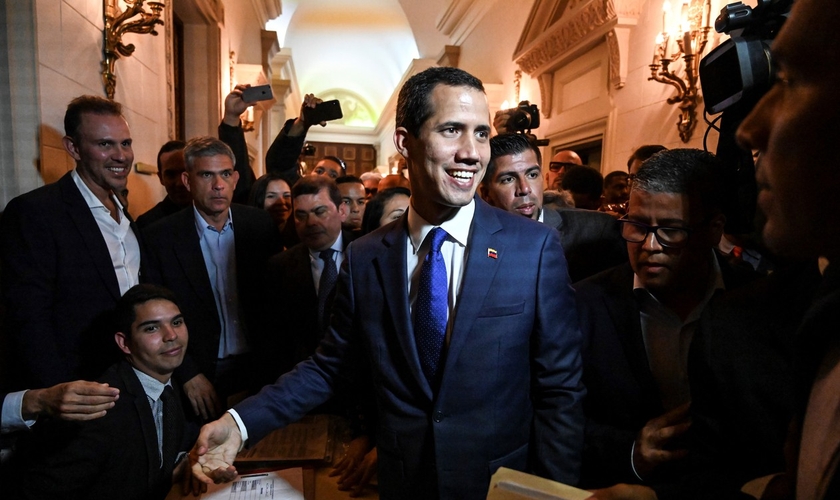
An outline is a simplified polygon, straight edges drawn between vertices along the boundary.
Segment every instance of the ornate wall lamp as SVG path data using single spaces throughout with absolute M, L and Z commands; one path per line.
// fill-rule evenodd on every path
M 677 94 L 667 99 L 668 104 L 678 104 L 680 115 L 677 125 L 682 142 L 688 142 L 696 124 L 696 108 L 698 101 L 698 65 L 708 39 L 711 0 L 674 0 L 680 8 L 679 16 L 671 14 L 672 0 L 664 0 L 663 8 L 662 32 L 658 34 L 655 41 L 653 61 L 650 65 L 651 75 L 648 79 L 676 87 Z M 681 55 L 684 62 L 684 77 L 676 74 L 670 68 L 671 63 L 677 61 Z
M 124 33 L 152 34 L 156 36 L 155 25 L 164 25 L 160 18 L 161 12 L 164 7 L 164 2 L 147 2 L 152 13 L 148 13 L 143 9 L 144 0 L 124 0 L 127 8 L 122 12 L 117 5 L 118 0 L 103 0 L 104 4 L 105 37 L 104 56 L 102 63 L 102 78 L 108 98 L 113 100 L 116 86 L 115 63 L 122 56 L 128 57 L 132 55 L 136 47 L 132 44 L 124 45 L 121 40 Z M 129 20 L 140 14 L 140 18 L 133 21 Z

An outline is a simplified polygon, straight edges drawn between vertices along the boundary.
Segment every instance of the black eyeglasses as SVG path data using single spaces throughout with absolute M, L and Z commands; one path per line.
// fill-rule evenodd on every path
M 552 172 L 558 172 L 564 168 L 573 167 L 578 165 L 574 163 L 564 162 L 549 162 L 549 170 Z
M 649 233 L 653 232 L 659 244 L 665 247 L 672 248 L 682 248 L 687 245 L 692 228 L 680 227 L 658 226 L 653 226 L 643 223 L 627 219 L 626 216 L 618 220 L 621 225 L 621 235 L 623 239 L 631 243 L 642 243 L 646 240 Z

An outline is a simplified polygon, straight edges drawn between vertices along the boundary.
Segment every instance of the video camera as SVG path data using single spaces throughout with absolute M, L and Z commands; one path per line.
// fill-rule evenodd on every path
M 539 110 L 537 105 L 525 100 L 519 103 L 517 107 L 508 109 L 502 111 L 510 116 L 506 123 L 505 128 L 510 131 L 528 136 L 537 146 L 544 146 L 548 144 L 548 140 L 538 140 L 535 135 L 530 131 L 540 127 L 540 121 Z
M 739 125 L 775 81 L 775 70 L 769 46 L 789 15 L 793 0 L 758 0 L 757 6 L 753 8 L 740 2 L 731 3 L 723 7 L 715 22 L 715 31 L 728 34 L 731 38 L 722 43 L 700 61 L 699 73 L 705 108 L 709 114 L 721 113 L 719 129 L 720 135 L 716 155 L 724 164 L 733 167 L 733 181 L 728 185 L 731 192 L 727 198 L 732 200 L 726 211 L 727 219 L 726 232 L 734 234 L 745 234 L 754 230 L 757 189 L 755 181 L 755 167 L 751 152 L 742 150 L 735 141 L 735 134 Z

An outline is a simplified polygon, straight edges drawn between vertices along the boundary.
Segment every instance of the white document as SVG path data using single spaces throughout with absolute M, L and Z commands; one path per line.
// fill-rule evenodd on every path
M 209 490 L 198 498 L 204 500 L 261 500 L 265 499 L 282 500 L 304 500 L 303 487 L 303 472 L 301 468 L 292 468 L 258 474 L 249 474 L 240 476 L 233 482 L 207 486 Z M 167 500 L 189 499 L 196 498 L 191 496 L 181 496 L 180 491 L 180 485 L 175 484 L 167 497 Z
M 522 472 L 502 467 L 492 476 L 487 500 L 584 500 L 591 497 L 592 493 L 557 482 L 542 478 Z

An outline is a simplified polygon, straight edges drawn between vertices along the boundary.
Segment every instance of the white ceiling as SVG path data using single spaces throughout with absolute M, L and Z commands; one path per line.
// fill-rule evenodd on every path
M 417 46 L 423 46 L 425 50 L 434 50 L 433 45 L 438 45 L 441 51 L 444 43 L 440 38 L 425 36 L 419 42 L 405 12 L 419 17 L 418 29 L 436 34 L 433 17 L 428 9 L 443 4 L 448 0 L 283 0 L 281 16 L 267 24 L 266 29 L 278 32 L 279 46 L 290 49 L 301 95 L 310 92 L 316 95 L 340 98 L 346 117 L 355 105 L 366 109 L 356 115 L 358 120 L 346 124 L 372 128 L 377 122 L 382 111 L 412 60 L 421 56 Z M 416 4 L 425 4 L 419 9 Z

